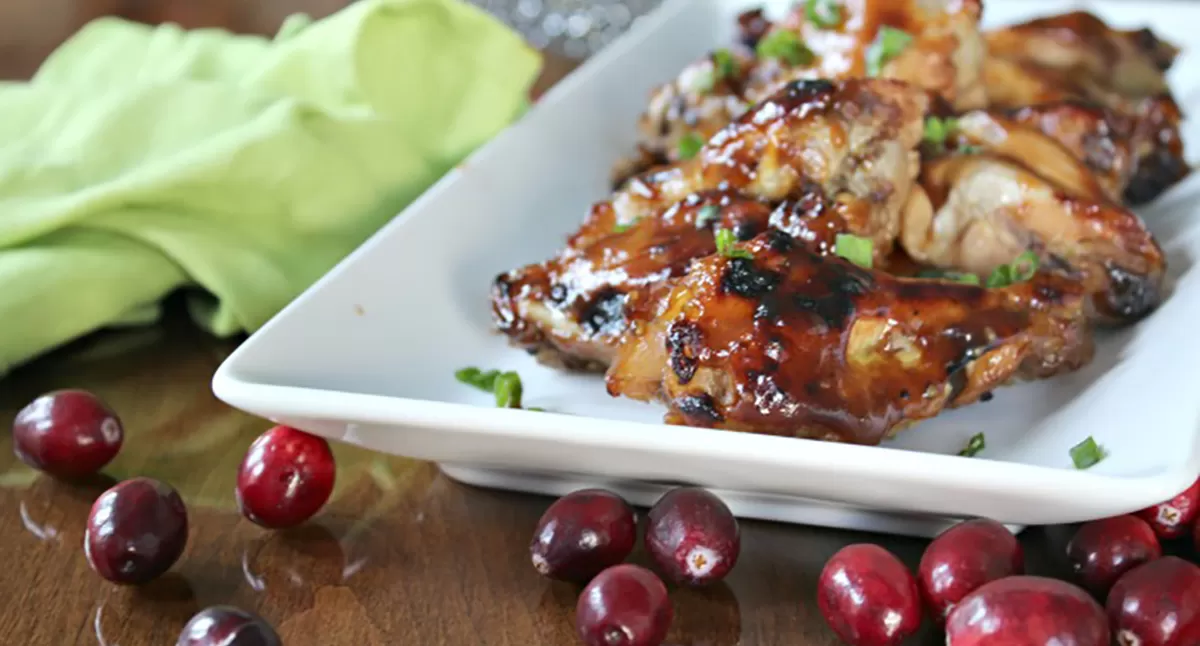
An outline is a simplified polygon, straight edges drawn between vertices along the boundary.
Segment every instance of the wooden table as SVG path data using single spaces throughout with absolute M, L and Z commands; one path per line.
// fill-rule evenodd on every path
M 462 645 L 573 645 L 572 616 L 578 587 L 541 580 L 529 564 L 527 547 L 534 524 L 548 503 L 545 498 L 468 488 L 450 481 L 432 465 L 336 445 L 338 484 L 331 504 L 307 527 L 280 533 L 265 531 L 239 517 L 233 495 L 236 468 L 250 442 L 270 425 L 219 403 L 210 392 L 209 377 L 236 344 L 213 339 L 194 329 L 177 310 L 160 327 L 96 334 L 22 368 L 0 382 L 0 426 L 6 427 L 18 409 L 41 392 L 64 387 L 82 387 L 100 394 L 122 415 L 128 433 L 124 450 L 102 477 L 86 485 L 66 485 L 30 470 L 12 456 L 10 434 L 0 433 L 0 643 L 32 646 L 169 646 L 192 613 L 212 604 L 232 604 L 257 611 L 276 626 L 288 646 Z M 815 608 L 815 586 L 822 564 L 844 544 L 862 541 L 881 542 L 915 568 L 925 541 L 745 521 L 741 562 L 725 583 L 704 591 L 674 590 L 677 617 L 670 643 L 699 646 L 831 645 L 837 643 Z M 191 533 L 187 552 L 169 575 L 143 588 L 121 588 L 92 574 L 80 548 L 87 513 L 94 498 L 114 481 L 137 475 L 157 477 L 179 488 L 190 507 Z M 40 57 L 92 14 L 123 11 L 151 20 L 173 18 L 187 24 L 229 24 L 246 31 L 269 33 L 289 10 L 303 4 L 316 14 L 333 9 L 338 2 L 178 3 L 56 2 L 76 8 L 50 17 L 34 13 L 35 0 L 7 0 L 0 9 L 0 77 L 28 74 Z M 1037 528 L 1023 534 L 1032 573 L 1067 576 L 1062 555 L 1068 528 Z M 564 61 L 551 61 L 543 87 L 570 68 Z M 917 643 L 938 645 L 942 638 L 928 626 Z

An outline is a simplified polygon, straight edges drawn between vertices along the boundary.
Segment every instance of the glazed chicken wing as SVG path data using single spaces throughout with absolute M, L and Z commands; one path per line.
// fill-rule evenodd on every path
M 1073 156 L 1039 133 L 997 120 L 983 112 L 961 118 L 960 122 L 968 133 L 977 125 L 993 140 L 980 154 L 951 154 L 926 161 L 922 171 L 923 192 L 916 192 L 906 211 L 902 243 L 908 254 L 921 263 L 985 276 L 1030 249 L 1038 252 L 1045 264 L 1062 265 L 1077 276 L 1090 298 L 1090 315 L 1099 322 L 1122 323 L 1134 321 L 1150 313 L 1160 302 L 1166 261 L 1158 244 L 1137 215 L 1110 200 Z
M 986 101 L 982 81 L 983 40 L 978 28 L 981 7 L 977 0 L 860 0 L 822 3 L 833 8 L 815 21 L 805 2 L 798 2 L 795 9 L 777 25 L 771 26 L 755 11 L 754 32 L 748 39 L 750 47 L 721 50 L 686 67 L 677 78 L 657 89 L 640 121 L 639 156 L 621 165 L 615 174 L 618 182 L 631 173 L 687 156 L 686 140 L 707 140 L 757 102 L 774 93 L 782 84 L 799 79 L 840 79 L 878 76 L 902 80 L 942 97 L 960 109 L 982 107 Z M 751 50 L 760 38 L 775 44 L 759 48 L 768 54 L 758 56 Z M 892 32 L 886 48 L 881 44 L 883 26 Z
M 666 403 L 669 423 L 875 445 L 915 421 L 933 417 L 945 408 L 967 404 L 1018 376 L 1041 377 L 1080 365 L 1091 357 L 1091 341 L 1082 313 L 1082 299 L 1074 283 L 1048 274 L 999 290 L 935 280 L 904 279 L 861 268 L 837 257 L 816 255 L 781 231 L 772 229 L 725 255 L 716 255 L 697 261 L 655 308 L 655 316 L 637 323 L 606 376 L 610 394 Z
M 502 274 L 493 285 L 492 302 L 496 327 L 517 344 L 548 362 L 574 368 L 605 367 L 627 325 L 627 311 L 651 296 L 657 287 L 683 273 L 692 260 L 715 252 L 714 230 L 722 227 L 743 240 L 772 227 L 784 229 L 820 252 L 831 252 L 836 234 L 844 232 L 871 239 L 877 262 L 887 257 L 900 230 L 900 213 L 918 174 L 918 146 L 928 99 L 924 94 L 896 81 L 877 79 L 839 82 L 793 81 L 716 135 L 693 160 L 631 180 L 608 201 L 595 205 L 581 229 L 572 236 L 567 247 L 557 258 Z
M 1147 30 L 1117 31 L 1087 12 L 1075 12 L 1036 20 L 987 33 L 988 55 L 983 66 L 990 106 L 999 109 L 1018 109 L 1049 105 L 1091 106 L 1091 113 L 1076 108 L 1049 114 L 1052 119 L 1040 121 L 1044 131 L 1055 138 L 1070 139 L 1072 130 L 1080 130 L 1076 118 L 1092 124 L 1101 117 L 1108 130 L 1095 136 L 1100 140 L 1111 140 L 1130 150 L 1131 159 L 1119 178 L 1125 201 L 1134 204 L 1149 202 L 1190 172 L 1183 153 L 1179 129 L 1182 116 L 1164 77 L 1178 54 L 1178 49 Z M 1067 130 L 1060 137 L 1057 127 Z

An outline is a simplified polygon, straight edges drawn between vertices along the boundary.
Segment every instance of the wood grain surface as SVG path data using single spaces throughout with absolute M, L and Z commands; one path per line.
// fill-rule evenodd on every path
M 122 416 L 128 433 L 124 450 L 102 477 L 85 484 L 64 484 L 30 470 L 13 457 L 9 432 L 0 430 L 0 644 L 18 646 L 170 646 L 189 616 L 208 605 L 232 604 L 259 612 L 276 626 L 288 646 L 465 645 L 574 645 L 572 619 L 577 587 L 538 578 L 529 562 L 527 549 L 533 527 L 549 499 L 466 487 L 445 478 L 433 465 L 335 445 L 339 478 L 332 502 L 309 526 L 272 533 L 239 518 L 234 501 L 235 470 L 250 442 L 270 424 L 223 406 L 210 392 L 210 375 L 236 344 L 212 339 L 192 327 L 175 307 L 172 312 L 159 327 L 96 334 L 19 369 L 0 382 L 0 427 L 6 428 L 18 409 L 41 392 L 67 387 L 87 388 L 105 398 Z M 837 549 L 854 542 L 880 542 L 915 568 L 925 541 L 745 521 L 741 562 L 726 582 L 707 590 L 672 590 L 677 618 L 669 642 L 678 646 L 824 646 L 838 643 L 815 609 L 816 580 L 823 564 Z M 92 500 L 114 481 L 138 475 L 157 477 L 178 487 L 189 505 L 191 534 L 184 556 L 168 576 L 141 588 L 118 587 L 101 580 L 87 567 L 80 544 Z M 119 13 L 150 21 L 173 19 L 187 25 L 224 24 L 243 31 L 270 33 L 291 10 L 304 9 L 319 15 L 335 9 L 339 2 L 91 2 L 7 0 L 0 2 L 0 78 L 28 75 L 41 57 L 88 18 L 99 13 Z M 1028 529 L 1023 536 L 1031 572 L 1066 577 L 1063 549 L 1070 527 Z M 569 63 L 551 60 L 542 88 L 569 70 Z M 929 624 L 914 644 L 940 644 L 943 638 Z M 647 563 L 640 550 L 633 560 Z

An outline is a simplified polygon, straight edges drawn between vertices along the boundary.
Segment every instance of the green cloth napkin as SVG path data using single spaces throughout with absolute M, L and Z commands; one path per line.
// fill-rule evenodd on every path
M 174 26 L 148 27 L 108 17 L 89 24 L 51 56 L 30 83 L 0 83 L 0 372 L 66 341 L 105 326 L 156 321 L 159 299 L 179 287 L 200 286 L 190 304 L 197 321 L 218 336 L 256 329 L 457 163 L 521 114 L 541 63 L 540 55 L 494 18 L 461 0 L 359 0 L 332 17 L 316 22 L 293 16 L 274 39 L 235 35 L 219 30 L 184 31 Z

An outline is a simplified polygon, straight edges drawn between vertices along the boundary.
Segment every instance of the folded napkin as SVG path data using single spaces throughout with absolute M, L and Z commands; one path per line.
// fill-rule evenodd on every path
M 301 16 L 290 18 L 274 39 L 235 35 L 219 30 L 184 31 L 174 26 L 149 27 L 108 17 L 89 24 L 51 56 L 30 83 L 0 83 L 0 371 L 102 326 L 154 322 L 161 297 L 181 287 L 197 286 L 189 307 L 199 323 L 219 336 L 255 330 L 454 165 L 521 114 L 541 64 L 540 56 L 500 22 L 461 0 L 359 0 L 332 17 L 314 23 Z

